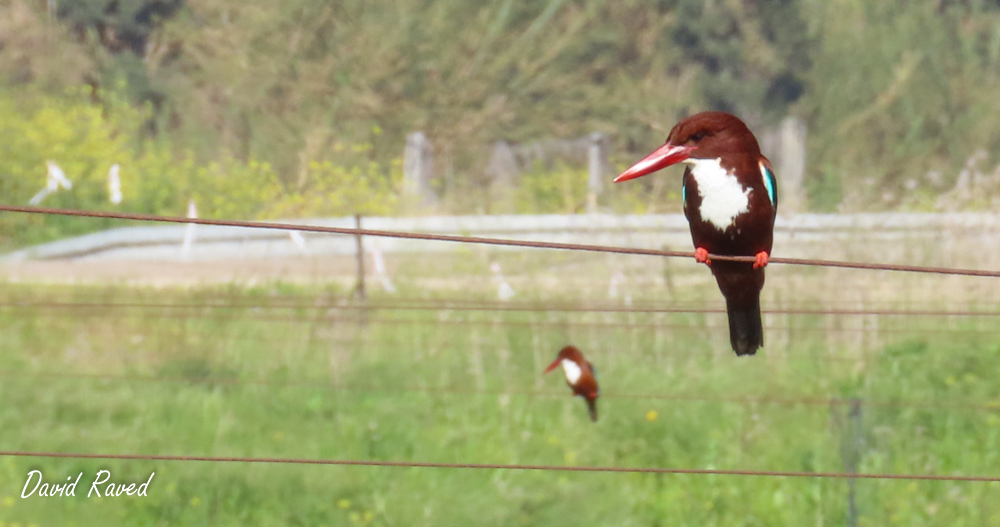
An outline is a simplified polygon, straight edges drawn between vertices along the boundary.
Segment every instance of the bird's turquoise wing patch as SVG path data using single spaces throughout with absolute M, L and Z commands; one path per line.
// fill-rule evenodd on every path
M 777 205 L 777 194 L 775 177 L 772 171 L 761 163 L 760 167 L 768 197 L 771 202 L 773 207 L 776 209 Z

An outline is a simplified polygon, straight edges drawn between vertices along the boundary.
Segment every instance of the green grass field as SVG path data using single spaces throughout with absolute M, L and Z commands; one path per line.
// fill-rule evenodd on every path
M 993 317 L 843 317 L 812 315 L 768 315 L 765 349 L 752 359 L 737 359 L 729 349 L 724 317 L 715 314 L 353 309 L 343 289 L 285 285 L 167 288 L 4 284 L 0 290 L 0 450 L 490 463 L 505 463 L 843 472 L 857 456 L 857 470 L 869 472 L 1000 475 L 1000 405 L 995 375 L 1000 367 L 1000 328 Z M 834 479 L 317 466 L 190 462 L 110 461 L 5 457 L 0 460 L 0 526 L 99 525 L 648 525 L 845 525 L 848 512 L 848 481 Z M 855 484 L 859 525 L 1000 525 L 999 484 L 861 480 Z M 582 400 L 571 397 L 560 373 L 539 375 L 563 344 L 576 343 L 597 366 L 602 387 L 599 422 L 590 423 Z M 40 469 L 49 483 L 83 472 L 75 497 L 19 498 L 29 470 Z M 143 482 L 156 471 L 146 497 L 85 498 L 99 469 L 110 469 L 114 482 Z M 658 305 L 720 305 L 702 282 Z M 522 293 L 518 300 L 578 303 L 588 291 L 562 295 Z M 401 296 L 426 302 L 455 292 L 423 292 L 402 276 Z M 68 306 L 64 303 L 178 304 L 176 308 Z M 771 277 L 764 309 L 792 304 L 778 301 L 780 279 Z M 656 299 L 662 292 L 651 288 L 636 297 L 636 306 Z M 860 398 L 860 418 L 851 420 L 848 398 Z M 345 309 L 309 309 L 316 304 L 341 303 Z M 485 302 L 485 286 L 469 294 Z M 189 307 L 209 302 L 230 307 Z M 399 301 L 381 297 L 368 305 Z

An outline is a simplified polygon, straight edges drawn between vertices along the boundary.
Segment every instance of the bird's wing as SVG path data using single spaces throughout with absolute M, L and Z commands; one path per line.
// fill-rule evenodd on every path
M 778 189 L 772 165 L 768 159 L 762 155 L 760 158 L 759 164 L 763 169 L 761 175 L 764 181 L 765 186 L 774 211 L 775 217 L 778 205 Z

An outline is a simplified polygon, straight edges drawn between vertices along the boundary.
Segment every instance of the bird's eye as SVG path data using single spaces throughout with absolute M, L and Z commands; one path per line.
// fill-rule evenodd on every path
M 706 132 L 699 132 L 695 134 L 694 134 L 690 137 L 690 141 L 694 142 L 698 142 L 705 138 L 707 134 Z

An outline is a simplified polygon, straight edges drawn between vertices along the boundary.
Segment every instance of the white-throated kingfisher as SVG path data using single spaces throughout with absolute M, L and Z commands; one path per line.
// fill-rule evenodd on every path
M 561 365 L 563 369 L 567 383 L 576 395 L 582 397 L 587 403 L 591 420 L 597 422 L 597 412 L 596 401 L 599 395 L 599 389 L 596 377 L 596 371 L 591 363 L 585 359 L 579 349 L 572 345 L 568 345 L 561 349 L 556 359 L 545 369 L 544 374 L 549 372 Z
M 740 119 L 725 112 L 705 112 L 690 116 L 674 126 L 665 144 L 615 178 L 616 183 L 646 175 L 677 163 L 688 164 L 683 176 L 682 193 L 684 212 L 689 223 L 697 261 L 709 265 L 726 300 L 731 344 L 737 356 L 752 355 L 764 344 L 759 299 L 764 282 L 764 271 L 772 248 L 774 223 L 778 203 L 777 186 L 770 162 L 762 155 L 756 138 Z M 754 257 L 755 262 L 710 261 L 709 254 Z

